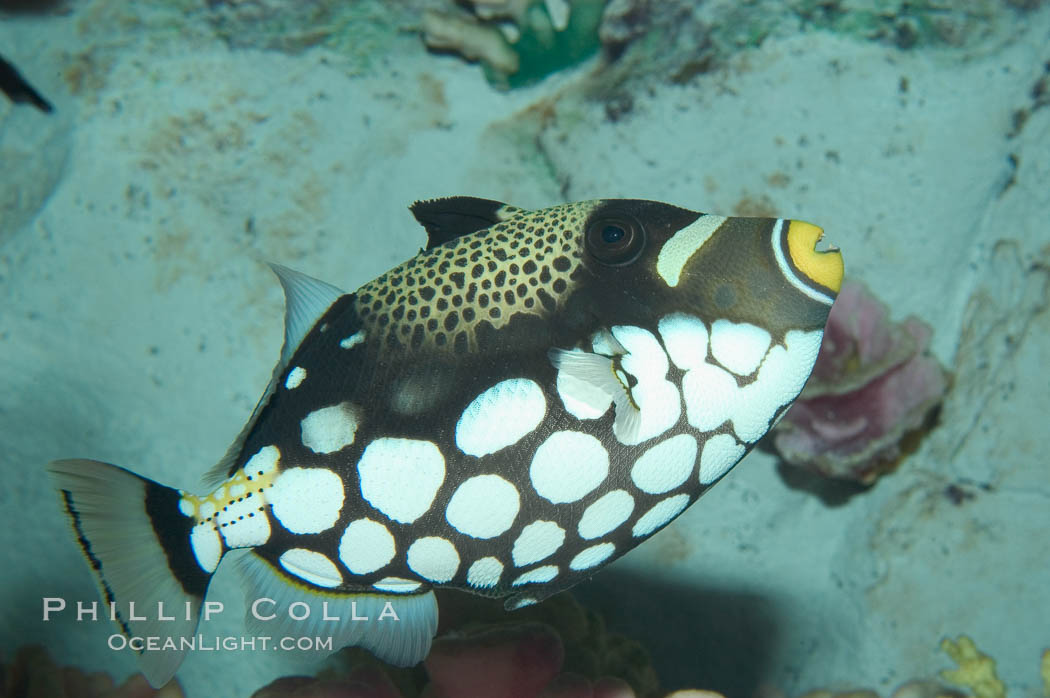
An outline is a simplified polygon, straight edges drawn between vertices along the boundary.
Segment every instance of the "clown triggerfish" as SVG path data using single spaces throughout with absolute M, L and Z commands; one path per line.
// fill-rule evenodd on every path
M 531 211 L 477 198 L 456 197 L 415 203 L 411 211 L 428 232 L 427 248 L 352 294 L 276 265 L 287 300 L 284 347 L 269 386 L 238 439 L 209 476 L 210 493 L 194 494 L 162 485 L 113 465 L 87 460 L 60 460 L 48 466 L 106 601 L 112 602 L 126 636 L 170 638 L 164 648 L 140 653 L 141 669 L 154 686 L 168 681 L 182 661 L 210 580 L 225 553 L 243 547 L 250 599 L 267 598 L 286 608 L 298 601 L 314 611 L 299 624 L 280 611 L 266 633 L 329 634 L 337 647 L 360 645 L 391 664 L 414 665 L 426 655 L 437 627 L 436 586 L 506 598 L 507 610 L 533 604 L 578 583 L 667 525 L 742 458 L 790 406 L 811 372 L 844 268 L 838 251 L 816 251 L 822 230 L 800 220 L 723 217 L 644 200 L 595 200 Z M 175 621 L 124 613 L 129 601 L 149 609 L 161 600 Z M 322 604 L 344 622 L 323 622 Z M 389 605 L 399 620 L 376 620 Z

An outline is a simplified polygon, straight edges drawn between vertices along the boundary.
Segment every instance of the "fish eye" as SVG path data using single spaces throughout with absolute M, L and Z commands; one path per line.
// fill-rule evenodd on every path
M 627 234 L 622 227 L 614 223 L 612 223 L 605 226 L 602 230 L 601 234 L 603 242 L 610 244 L 613 244 L 621 240 Z
M 586 232 L 585 241 L 588 252 L 597 261 L 605 265 L 618 266 L 630 264 L 638 258 L 645 244 L 645 232 L 638 223 L 626 217 L 602 218 L 592 221 Z

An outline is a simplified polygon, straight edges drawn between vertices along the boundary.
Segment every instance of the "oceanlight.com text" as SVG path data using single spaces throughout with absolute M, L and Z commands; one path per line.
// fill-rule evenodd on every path
M 133 636 L 129 638 L 121 634 L 112 634 L 108 640 L 109 648 L 116 651 L 132 650 L 136 653 L 158 651 L 306 651 L 333 652 L 333 639 L 329 637 L 296 637 L 288 636 L 276 638 L 268 636 L 205 636 L 201 634 L 189 637 L 152 636 L 146 637 Z

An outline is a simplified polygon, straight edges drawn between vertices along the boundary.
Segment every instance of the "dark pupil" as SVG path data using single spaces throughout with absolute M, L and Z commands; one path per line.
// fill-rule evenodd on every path
M 605 243 L 612 244 L 618 242 L 624 238 L 626 234 L 625 230 L 621 227 L 616 225 L 607 225 L 602 230 L 601 235 L 602 239 Z

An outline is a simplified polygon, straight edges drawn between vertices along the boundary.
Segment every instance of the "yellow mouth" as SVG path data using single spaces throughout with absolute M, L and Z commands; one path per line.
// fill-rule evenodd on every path
M 837 293 L 840 289 L 844 271 L 843 261 L 840 253 L 836 247 L 822 252 L 815 249 L 816 245 L 823 235 L 823 230 L 815 225 L 803 221 L 791 220 L 787 233 L 787 246 L 793 265 L 811 281 Z

